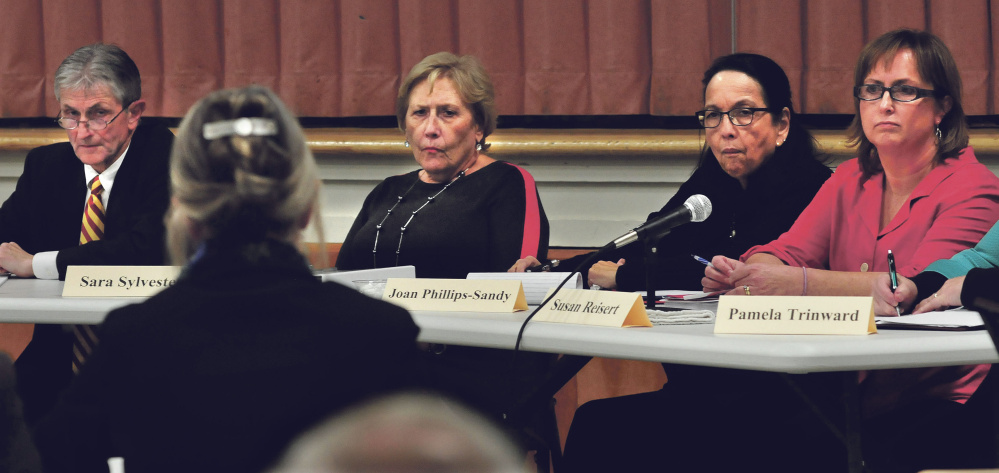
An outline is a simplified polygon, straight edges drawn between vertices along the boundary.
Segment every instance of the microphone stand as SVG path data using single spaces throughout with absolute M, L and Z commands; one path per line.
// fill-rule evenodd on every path
M 660 232 L 639 234 L 644 250 L 645 275 L 646 291 L 646 310 L 655 310 L 656 300 L 654 278 L 654 273 L 658 267 L 660 258 L 658 254 L 657 247 L 659 241 L 669 233 L 669 230 Z
M 653 281 L 653 274 L 658 265 L 659 259 L 656 246 L 658 242 L 659 238 L 654 239 L 646 237 L 642 239 L 644 249 L 645 269 L 646 295 L 646 309 L 650 310 L 655 309 L 656 300 L 655 291 L 655 287 Z

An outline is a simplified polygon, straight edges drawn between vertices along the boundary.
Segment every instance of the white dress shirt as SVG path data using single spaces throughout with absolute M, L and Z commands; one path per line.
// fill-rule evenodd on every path
M 119 157 L 102 173 L 98 173 L 89 165 L 84 164 L 85 180 L 88 190 L 80 214 L 80 223 L 82 227 L 83 212 L 90 197 L 89 183 L 95 177 L 99 175 L 103 191 L 100 197 L 106 213 L 116 174 L 127 154 L 128 146 Z M 32 269 L 37 279 L 58 279 L 59 277 L 56 261 L 58 255 L 58 251 L 37 252 L 32 259 Z

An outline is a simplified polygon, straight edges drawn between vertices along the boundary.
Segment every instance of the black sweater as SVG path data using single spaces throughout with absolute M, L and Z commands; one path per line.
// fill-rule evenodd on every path
M 736 258 L 753 246 L 770 242 L 787 230 L 796 219 L 831 173 L 830 169 L 816 160 L 804 158 L 780 164 L 768 161 L 749 177 L 747 189 L 743 189 L 738 181 L 725 173 L 715 159 L 705 160 L 660 211 L 651 213 L 648 217 L 650 221 L 678 208 L 692 195 L 703 194 L 712 202 L 712 213 L 704 222 L 684 224 L 674 229 L 657 243 L 659 266 L 653 274 L 654 289 L 673 289 L 700 290 L 705 265 L 694 260 L 691 255 L 697 255 L 709 260 L 716 254 Z M 646 270 L 643 243 L 637 242 L 601 256 L 600 260 L 615 261 L 623 257 L 627 262 L 618 269 L 616 277 L 618 290 L 633 291 L 645 290 Z M 581 255 L 565 261 L 559 266 L 559 270 L 570 271 L 588 255 Z M 579 268 L 585 278 L 589 268 Z

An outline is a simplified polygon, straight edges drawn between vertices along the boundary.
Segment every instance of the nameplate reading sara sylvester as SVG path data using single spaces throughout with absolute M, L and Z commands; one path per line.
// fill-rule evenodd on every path
M 625 292 L 584 290 L 563 288 L 535 315 L 533 321 L 540 321 L 618 327 L 630 327 L 635 326 L 652 327 L 641 298 L 637 293 Z
M 516 280 L 419 279 L 403 278 L 389 278 L 382 299 L 399 305 L 409 310 L 461 311 L 466 312 L 512 312 L 528 309 L 521 282 Z
M 858 335 L 876 333 L 872 297 L 769 296 L 721 296 L 716 315 L 714 333 L 767 334 L 801 334 Z
M 68 266 L 62 297 L 149 297 L 166 288 L 175 284 L 182 268 L 178 266 Z

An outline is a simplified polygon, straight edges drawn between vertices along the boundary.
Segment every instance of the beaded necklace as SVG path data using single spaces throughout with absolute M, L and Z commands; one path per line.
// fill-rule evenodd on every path
M 433 195 L 428 197 L 426 201 L 421 206 L 414 210 L 400 229 L 400 236 L 396 251 L 396 257 L 395 266 L 399 266 L 399 257 L 404 236 L 407 228 L 416 215 L 445 191 L 460 178 L 464 177 L 468 168 L 461 171 L 439 191 Z M 376 226 L 376 231 L 373 250 L 373 267 L 377 269 L 377 252 L 379 236 L 384 223 L 403 200 L 415 187 L 420 180 L 418 175 L 416 181 L 401 195 L 397 197 L 397 202 L 387 211 L 386 215 Z

